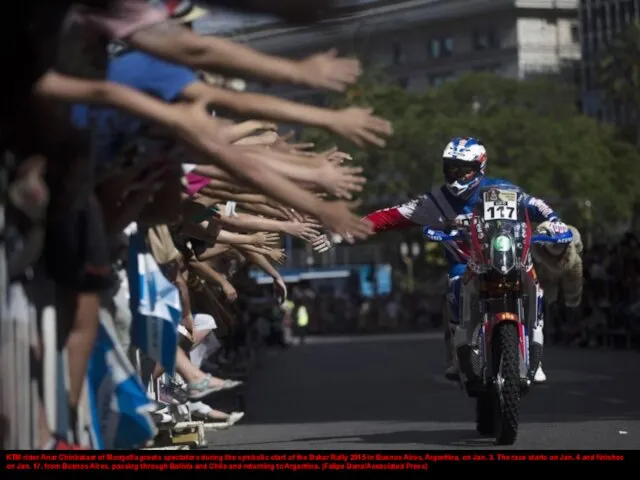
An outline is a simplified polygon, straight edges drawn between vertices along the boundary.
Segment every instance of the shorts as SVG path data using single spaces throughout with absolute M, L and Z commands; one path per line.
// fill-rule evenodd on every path
M 204 331 L 209 330 L 209 334 L 204 338 L 202 342 L 191 349 L 190 356 L 191 361 L 195 366 L 199 368 L 205 360 L 209 358 L 220 348 L 220 344 L 213 332 L 217 327 L 215 320 L 211 315 L 205 314 L 196 314 L 194 317 L 194 331 Z
M 194 331 L 198 332 L 200 331 L 213 330 L 217 328 L 217 326 L 214 317 L 208 314 L 198 313 L 193 316 L 194 327 Z

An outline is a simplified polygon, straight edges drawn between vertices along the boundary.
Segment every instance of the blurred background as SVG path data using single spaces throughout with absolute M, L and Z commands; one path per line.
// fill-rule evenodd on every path
M 394 123 L 395 135 L 385 150 L 353 152 L 355 164 L 363 165 L 370 179 L 362 196 L 362 213 L 396 204 L 429 190 L 442 181 L 440 156 L 447 139 L 457 135 L 482 138 L 489 151 L 489 175 L 507 178 L 547 201 L 569 222 L 581 230 L 585 247 L 585 293 L 582 337 L 572 340 L 586 346 L 613 344 L 630 347 L 638 333 L 640 309 L 640 257 L 636 235 L 640 226 L 640 122 L 640 0 L 344 0 L 340 15 L 318 27 L 285 27 L 271 17 L 238 15 L 218 9 L 195 24 L 200 33 L 226 36 L 264 51 L 297 58 L 336 46 L 340 54 L 358 56 L 366 67 L 365 79 L 343 99 L 298 88 L 226 79 L 238 90 L 262 91 L 319 105 L 341 106 L 340 102 L 369 105 Z M 289 260 L 281 270 L 295 305 L 304 304 L 309 317 L 305 330 L 313 334 L 372 333 L 391 331 L 419 331 L 441 328 L 446 276 L 441 247 L 424 242 L 419 228 L 402 233 L 386 233 L 354 246 L 339 247 L 321 256 L 289 237 L 284 240 Z M 263 289 L 263 300 L 254 300 L 254 310 L 263 312 L 265 318 L 282 320 L 288 314 L 274 309 L 267 290 L 270 278 L 252 271 L 246 273 L 246 288 Z M 332 139 L 320 132 L 307 129 L 296 133 L 322 147 L 333 146 Z M 349 153 L 348 145 L 337 145 Z

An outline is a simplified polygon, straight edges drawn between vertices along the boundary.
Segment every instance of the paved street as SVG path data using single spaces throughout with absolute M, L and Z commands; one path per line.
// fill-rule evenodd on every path
M 307 345 L 292 348 L 285 352 L 267 355 L 262 366 L 251 379 L 247 394 L 248 413 L 243 422 L 228 430 L 210 433 L 210 448 L 216 449 L 404 449 L 495 448 L 491 441 L 478 436 L 474 430 L 474 402 L 443 378 L 444 351 L 440 333 L 378 337 L 311 338 Z M 546 348 L 544 366 L 549 379 L 547 383 L 534 389 L 523 399 L 520 434 L 515 449 L 640 449 L 640 353 L 619 351 Z

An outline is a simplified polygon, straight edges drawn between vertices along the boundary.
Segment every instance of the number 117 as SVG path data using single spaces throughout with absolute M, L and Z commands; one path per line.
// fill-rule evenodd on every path
M 496 212 L 498 213 L 498 217 L 501 218 L 512 218 L 513 215 L 516 208 L 512 207 L 500 206 L 496 207 L 492 206 L 487 209 L 491 217 L 492 218 L 496 218 Z M 505 208 L 508 212 L 507 216 L 506 214 L 505 216 Z

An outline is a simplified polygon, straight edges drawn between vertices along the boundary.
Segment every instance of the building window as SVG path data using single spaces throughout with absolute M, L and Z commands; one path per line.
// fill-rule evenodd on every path
M 580 30 L 579 25 L 575 24 L 572 24 L 570 28 L 571 41 L 575 44 L 580 43 Z
M 441 74 L 432 75 L 428 77 L 429 84 L 433 87 L 437 87 L 441 85 L 446 81 L 452 78 L 452 73 L 439 73 Z
M 429 46 L 430 54 L 431 58 L 440 58 L 442 55 L 442 46 L 439 40 L 440 39 L 433 39 L 429 41 Z
M 590 9 L 589 12 L 589 30 L 590 32 L 594 32 L 598 31 L 599 28 L 598 17 L 594 9 Z
M 431 58 L 436 59 L 451 56 L 453 52 L 454 48 L 454 43 L 453 38 L 449 37 L 442 38 L 434 38 L 429 41 L 429 50 Z
M 443 52 L 445 56 L 449 56 L 453 54 L 454 46 L 454 42 L 453 38 L 449 37 L 445 37 L 443 41 Z
M 639 19 L 638 18 L 637 3 L 638 2 L 632 1 L 629 5 L 629 13 L 631 18 L 635 20 Z
M 473 37 L 474 49 L 477 51 L 499 48 L 499 42 L 498 37 L 495 31 L 491 30 L 485 31 L 478 31 L 474 32 Z
M 402 47 L 402 45 L 398 43 L 394 43 L 392 46 L 393 64 L 395 65 L 399 65 L 403 64 L 405 60 L 405 56 Z

